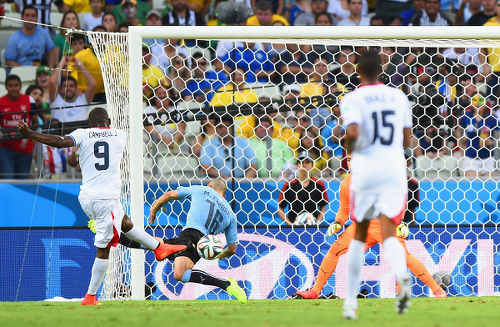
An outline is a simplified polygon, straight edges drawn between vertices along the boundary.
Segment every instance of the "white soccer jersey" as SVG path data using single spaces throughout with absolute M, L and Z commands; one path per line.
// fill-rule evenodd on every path
M 82 173 L 82 184 L 80 188 L 80 197 L 88 199 L 120 199 L 121 189 L 120 164 L 122 159 L 124 150 L 127 142 L 126 133 L 122 130 L 111 128 L 87 128 L 74 130 L 69 136 L 73 138 L 75 144 L 79 149 L 79 161 Z
M 351 162 L 352 180 L 352 189 L 375 190 L 381 188 L 393 187 L 404 189 L 406 182 L 406 161 L 404 157 L 403 142 L 403 129 L 412 126 L 410 107 L 407 97 L 401 90 L 381 84 L 374 84 L 360 87 L 343 97 L 340 106 L 344 128 L 352 124 L 359 124 L 359 136 L 354 145 Z

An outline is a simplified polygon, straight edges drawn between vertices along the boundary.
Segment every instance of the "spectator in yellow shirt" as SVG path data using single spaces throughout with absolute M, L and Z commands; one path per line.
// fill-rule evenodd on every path
M 144 42 L 142 46 L 143 60 L 143 94 L 145 98 L 149 101 L 153 94 L 153 91 L 161 85 L 166 87 L 171 85 L 169 81 L 160 68 L 156 66 L 151 64 L 152 55 L 150 51 L 149 46 Z
M 77 13 L 86 13 L 91 11 L 91 6 L 90 8 L 89 0 L 63 0 L 63 12 L 65 12 L 71 9 L 75 11 Z
M 74 58 L 78 59 L 87 69 L 93 77 L 96 83 L 96 94 L 94 98 L 95 101 L 105 101 L 104 84 L 100 65 L 98 60 L 91 48 L 86 48 L 85 37 L 81 34 L 73 34 L 70 40 L 72 49 L 74 54 Z M 87 82 L 81 70 L 75 65 L 75 60 L 69 62 L 68 68 L 71 72 L 71 76 L 77 81 L 77 87 L 84 92 L 87 88 Z
M 500 81 L 500 49 L 496 48 L 490 48 L 482 50 L 483 55 L 487 56 L 486 59 L 482 56 L 482 61 L 484 64 L 482 68 L 482 72 L 484 76 L 488 76 L 487 78 L 488 90 L 488 95 L 498 96 L 499 94 L 498 86 Z M 483 26 L 500 26 L 500 2 L 497 1 L 495 8 L 496 15 L 488 20 Z
M 255 5 L 255 15 L 248 18 L 247 21 L 247 26 L 272 26 L 276 22 L 282 22 L 285 26 L 289 26 L 288 22 L 282 15 L 273 14 L 273 10 L 272 3 L 267 0 L 259 0 Z
M 245 72 L 241 68 L 237 68 L 231 73 L 231 77 L 229 83 L 217 90 L 214 95 L 210 103 L 211 106 L 226 106 L 230 105 L 234 103 L 238 104 L 249 103 L 257 103 L 258 99 L 257 95 L 254 90 L 248 88 L 245 82 L 244 78 Z

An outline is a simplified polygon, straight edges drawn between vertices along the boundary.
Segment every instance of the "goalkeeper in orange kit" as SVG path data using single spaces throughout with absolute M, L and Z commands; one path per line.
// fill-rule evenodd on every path
M 298 291 L 294 298 L 311 299 L 317 299 L 327 281 L 334 271 L 341 256 L 347 253 L 351 240 L 354 238 L 356 223 L 353 221 L 332 245 L 321 263 L 314 286 L 310 289 L 303 291 Z M 397 235 L 399 240 L 405 249 L 407 265 L 410 270 L 414 275 L 428 286 L 436 297 L 442 298 L 447 296 L 443 289 L 438 285 L 426 268 L 416 257 L 409 253 L 405 243 L 409 231 L 404 222 L 397 227 Z M 347 174 L 340 186 L 339 198 L 340 206 L 336 216 L 335 221 L 328 229 L 328 237 L 338 232 L 350 217 L 350 185 L 351 175 Z M 416 181 L 408 178 L 408 207 L 405 215 L 409 215 L 413 216 L 415 210 L 419 203 L 418 196 L 418 185 Z M 382 235 L 379 220 L 370 220 L 365 251 L 377 243 L 382 243 Z

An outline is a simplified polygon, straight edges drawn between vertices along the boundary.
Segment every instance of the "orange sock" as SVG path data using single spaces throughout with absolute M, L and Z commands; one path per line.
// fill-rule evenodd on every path
M 408 267 L 414 275 L 428 286 L 434 294 L 442 289 L 440 287 L 436 282 L 426 268 L 423 263 L 418 260 L 414 255 L 408 254 L 406 259 Z
M 346 253 L 348 249 L 348 245 L 341 241 L 336 241 L 331 247 L 328 252 L 323 259 L 320 266 L 315 283 L 312 289 L 319 295 L 327 281 L 335 270 L 339 260 L 340 256 Z

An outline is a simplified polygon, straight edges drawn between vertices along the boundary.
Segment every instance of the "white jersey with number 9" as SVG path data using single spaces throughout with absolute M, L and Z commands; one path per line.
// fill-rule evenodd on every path
M 80 190 L 80 197 L 88 199 L 120 199 L 121 188 L 120 165 L 126 145 L 127 141 L 126 133 L 120 129 L 99 127 L 97 128 L 77 129 L 67 136 L 73 138 L 75 144 L 79 149 L 79 161 L 82 173 L 82 184 Z

